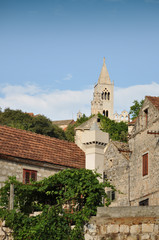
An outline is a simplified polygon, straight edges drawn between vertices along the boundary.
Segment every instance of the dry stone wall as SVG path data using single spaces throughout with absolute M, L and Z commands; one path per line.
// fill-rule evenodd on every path
M 122 207 L 102 208 L 98 208 L 97 215 L 96 217 L 92 217 L 89 223 L 85 228 L 85 240 L 159 240 L 159 206 L 153 207 Z

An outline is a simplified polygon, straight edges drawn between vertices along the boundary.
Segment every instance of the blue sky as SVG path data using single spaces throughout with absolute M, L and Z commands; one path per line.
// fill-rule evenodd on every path
M 90 104 L 93 94 L 93 86 L 97 82 L 101 69 L 104 55 L 111 80 L 115 82 L 115 107 L 114 111 L 120 112 L 124 109 L 128 111 L 131 104 L 134 99 L 140 99 L 147 95 L 159 96 L 159 0 L 44 0 L 0 0 L 0 105 L 2 108 L 9 107 L 15 109 L 21 109 L 28 112 L 41 113 L 54 120 L 76 118 L 77 111 L 80 110 L 88 115 L 90 114 Z

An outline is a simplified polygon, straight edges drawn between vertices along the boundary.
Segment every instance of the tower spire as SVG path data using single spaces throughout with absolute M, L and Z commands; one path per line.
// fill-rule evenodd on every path
M 99 84 L 111 84 L 110 78 L 109 75 L 105 62 L 105 56 L 103 59 L 103 64 L 102 68 L 98 81 Z

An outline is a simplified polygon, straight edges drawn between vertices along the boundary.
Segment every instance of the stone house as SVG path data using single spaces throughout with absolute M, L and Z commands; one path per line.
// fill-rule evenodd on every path
M 147 205 L 159 205 L 159 177 L 158 179 L 159 171 L 159 97 L 151 97 L 147 96 L 139 113 L 139 117 L 129 124 L 129 139 L 128 144 L 119 142 L 109 141 L 109 134 L 101 131 L 97 116 L 95 116 L 76 128 L 76 138 L 75 138 L 77 145 L 86 153 L 86 168 L 97 170 L 99 173 L 103 174 L 103 178 L 109 179 L 121 193 L 116 192 L 115 196 L 109 189 L 105 189 L 113 200 L 111 206 L 125 206 L 132 205 L 130 206 Z
M 61 128 L 65 131 L 69 125 L 72 125 L 76 122 L 72 119 L 68 120 L 64 120 L 52 121 L 53 124 L 56 125 Z
M 40 180 L 53 174 L 61 170 L 68 168 L 85 168 L 85 154 L 76 144 L 66 141 L 30 132 L 1 125 L 0 128 L 0 181 L 0 187 L 2 186 L 4 181 L 7 180 L 8 176 L 16 176 L 17 180 L 21 181 L 24 183 L 28 183 L 31 179 L 36 180 Z
M 130 163 L 130 199 L 131 205 L 159 205 L 159 176 L 158 178 L 159 172 L 159 97 L 154 97 L 146 96 L 138 117 L 135 122 L 134 126 L 130 132 L 129 141 L 129 147 L 132 153 Z
M 106 189 L 106 191 L 110 199 L 113 200 L 110 206 L 112 207 L 115 206 L 129 206 L 129 202 L 130 182 L 129 184 L 130 178 L 130 173 L 129 169 L 130 157 L 131 153 L 129 149 L 129 147 L 127 143 L 120 142 L 111 140 L 105 148 L 104 153 L 104 160 L 103 177 L 104 179 L 108 179 L 111 183 L 118 191 L 115 192 L 110 189 Z

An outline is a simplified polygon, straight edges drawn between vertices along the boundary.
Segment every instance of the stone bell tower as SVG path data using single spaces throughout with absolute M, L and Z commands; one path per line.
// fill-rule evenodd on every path
M 103 64 L 101 72 L 99 77 L 98 82 L 94 87 L 93 101 L 91 103 L 91 114 L 96 114 L 100 113 L 105 116 L 108 117 L 113 120 L 114 106 L 114 82 L 111 83 L 111 82 L 107 68 L 105 62 L 105 57 L 103 60 Z

